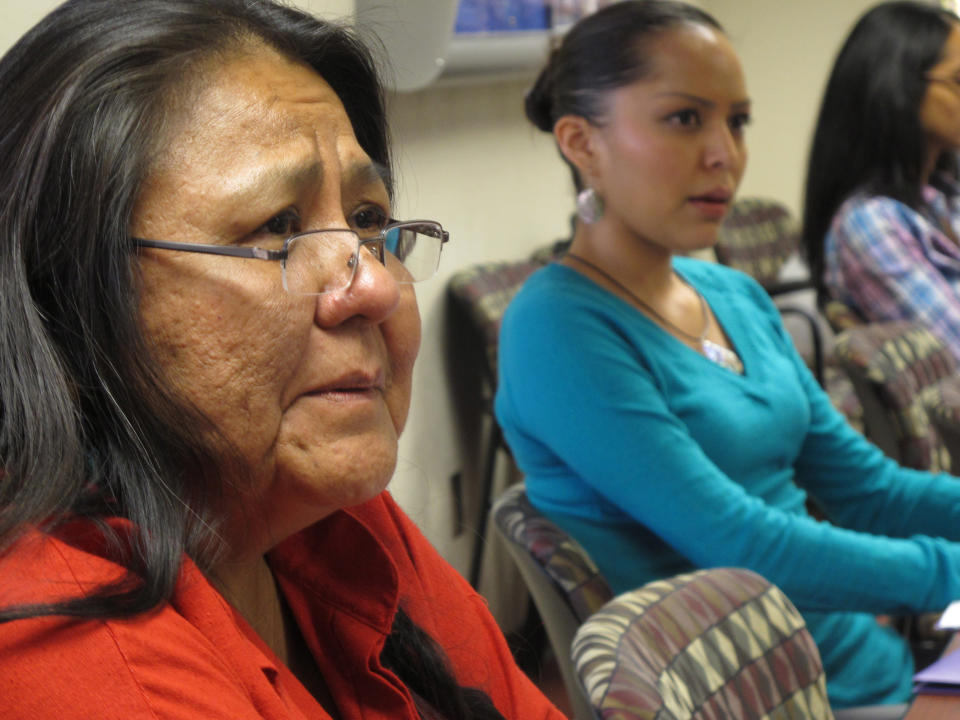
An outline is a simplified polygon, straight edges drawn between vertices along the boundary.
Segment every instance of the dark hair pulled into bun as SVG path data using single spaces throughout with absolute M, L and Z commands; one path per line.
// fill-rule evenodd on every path
M 553 59 L 560 49 L 554 47 L 546 65 L 542 68 L 535 81 L 524 97 L 524 107 L 526 116 L 531 123 L 540 130 L 546 132 L 552 132 L 555 119 L 553 112 Z

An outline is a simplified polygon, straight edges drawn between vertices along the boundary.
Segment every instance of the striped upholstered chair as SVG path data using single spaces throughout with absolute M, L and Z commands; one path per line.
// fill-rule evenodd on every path
M 948 349 L 921 324 L 907 321 L 868 323 L 850 328 L 837 336 L 833 355 L 847 373 L 861 402 L 867 437 L 888 455 L 907 467 L 936 471 L 950 471 L 951 456 L 931 420 L 930 407 L 950 402 L 954 394 L 941 392 L 937 385 L 957 374 L 957 361 Z M 959 412 L 957 408 L 944 408 L 940 414 L 944 425 L 949 426 L 950 417 Z
M 592 720 L 593 715 L 575 674 L 569 651 L 574 633 L 581 623 L 613 597 L 611 589 L 586 551 L 571 537 L 532 506 L 522 483 L 511 486 L 497 500 L 492 509 L 493 526 L 506 545 L 523 578 L 542 620 L 560 669 L 576 720 Z
M 671 719 L 680 720 L 787 718 L 834 719 L 827 699 L 825 678 L 819 654 L 799 612 L 779 589 L 749 570 L 720 568 L 700 571 L 649 584 L 619 596 L 585 622 L 575 635 L 572 651 L 576 671 L 599 720 Z
M 956 474 L 960 467 L 960 374 L 955 374 L 936 383 L 932 390 L 924 396 L 924 401 L 930 421 L 951 458 L 951 470 Z
M 719 262 L 742 271 L 754 278 L 773 295 L 811 287 L 810 281 L 783 283 L 779 277 L 784 266 L 800 247 L 800 226 L 785 205 L 775 200 L 756 197 L 744 197 L 736 200 L 720 227 L 715 251 Z

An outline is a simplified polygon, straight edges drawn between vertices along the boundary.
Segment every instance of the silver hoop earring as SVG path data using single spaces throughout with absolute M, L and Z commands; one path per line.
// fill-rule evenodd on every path
M 578 194 L 576 202 L 578 216 L 580 220 L 588 224 L 596 222 L 603 216 L 604 208 L 603 200 L 593 188 L 587 187 Z

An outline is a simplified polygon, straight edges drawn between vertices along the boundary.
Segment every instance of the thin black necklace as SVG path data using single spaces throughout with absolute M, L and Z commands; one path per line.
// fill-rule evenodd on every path
M 679 279 L 696 294 L 700 305 L 703 324 L 703 329 L 699 335 L 694 335 L 679 327 L 662 315 L 650 305 L 639 297 L 623 284 L 610 274 L 592 262 L 571 252 L 567 252 L 565 256 L 590 268 L 606 279 L 627 296 L 642 309 L 655 318 L 658 322 L 692 342 L 696 343 L 699 348 L 704 349 L 704 344 L 710 325 L 707 303 L 701 293 L 679 275 Z

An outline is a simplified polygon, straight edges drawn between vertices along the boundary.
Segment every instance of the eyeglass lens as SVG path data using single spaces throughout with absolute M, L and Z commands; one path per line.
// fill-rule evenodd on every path
M 439 229 L 431 224 L 423 223 L 394 227 L 387 231 L 385 239 L 385 248 L 388 253 L 397 262 L 397 267 L 391 269 L 397 282 L 417 282 L 431 277 L 437 268 L 442 243 Z M 392 264 L 388 258 L 388 268 Z
M 289 241 L 283 272 L 284 288 L 291 294 L 322 294 L 336 291 L 348 287 L 353 278 L 357 264 L 358 239 L 356 235 L 349 231 L 336 232 L 318 231 L 296 236 Z
M 438 265 L 442 241 L 440 236 L 442 232 L 435 223 L 410 223 L 389 228 L 382 239 L 363 241 L 352 231 L 308 231 L 289 240 L 283 274 L 284 288 L 291 294 L 322 294 L 345 289 L 350 285 L 358 266 L 358 247 L 363 262 L 380 260 L 382 243 L 382 262 L 398 283 L 409 283 L 427 279 L 434 273 Z

